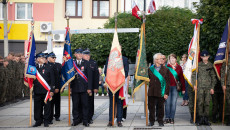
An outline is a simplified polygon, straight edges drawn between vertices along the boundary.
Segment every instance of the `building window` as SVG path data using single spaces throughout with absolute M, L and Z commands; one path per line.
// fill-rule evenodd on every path
M 92 6 L 93 10 L 92 8 L 93 13 L 93 18 L 108 18 L 109 16 L 109 0 L 93 0 L 93 5 L 92 3 L 93 7 Z
M 14 19 L 19 20 L 31 20 L 33 16 L 31 15 L 33 14 L 32 9 L 32 3 L 16 3 L 15 8 L 16 6 L 15 12 L 16 10 L 15 16 L 16 18 Z
M 3 20 L 4 15 L 3 12 L 3 5 L 4 4 L 0 3 L 0 20 Z
M 70 17 L 82 17 L 82 0 L 66 0 L 66 3 L 65 6 L 66 4 L 65 11 L 68 12 Z

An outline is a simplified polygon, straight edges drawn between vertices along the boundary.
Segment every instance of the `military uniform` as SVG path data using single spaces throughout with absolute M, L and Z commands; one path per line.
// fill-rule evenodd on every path
M 53 119 L 54 116 L 56 120 L 56 121 L 60 121 L 59 116 L 60 118 L 60 97 L 61 99 L 60 91 L 58 93 L 54 93 L 53 100 L 52 98 L 51 105 L 51 114 L 49 120 L 51 123 Z M 61 67 L 62 67 L 60 63 L 52 63 L 48 62 L 48 63 L 53 69 L 55 77 L 55 89 L 59 89 L 60 90 L 60 85 L 61 71 Z M 51 53 L 47 56 L 50 57 L 55 57 L 56 59 L 56 55 L 53 53 Z M 54 112 L 54 107 L 55 109 L 55 115 Z
M 75 74 L 75 79 L 71 82 L 72 100 L 73 107 L 72 111 L 73 119 L 73 124 L 71 125 L 75 126 L 82 122 L 83 120 L 83 125 L 88 126 L 89 126 L 88 121 L 89 111 L 88 96 L 87 90 L 92 90 L 92 74 L 88 61 L 87 61 L 83 59 L 81 60 L 76 60 L 76 62 L 75 62 L 79 69 L 84 73 L 88 80 L 88 82 L 86 82 L 76 71 Z M 81 118 L 81 114 L 79 113 L 82 112 L 82 120 Z M 79 52 L 82 53 L 82 52 L 83 51 Z M 81 111 L 80 110 L 81 108 Z
M 23 75 L 22 69 L 23 71 L 23 69 L 20 63 L 19 62 L 15 62 L 15 67 L 17 71 L 15 71 L 15 76 L 14 80 L 15 78 L 15 83 L 14 87 L 15 91 L 15 98 L 17 99 L 22 97 L 22 90 L 21 79 L 21 75 Z
M 0 104 L 4 103 L 5 93 L 6 90 L 4 88 L 4 77 L 5 76 L 4 72 L 5 74 L 4 69 L 5 67 L 2 65 L 0 65 Z
M 228 64 L 227 71 L 228 73 L 226 85 L 226 89 L 225 93 L 226 97 L 225 104 L 225 116 L 227 119 L 227 125 L 230 126 L 230 75 L 229 77 L 230 69 L 230 61 L 229 59 Z M 225 84 L 225 77 L 226 63 L 223 63 L 221 70 L 221 85 L 224 86 Z
M 33 89 L 34 95 L 34 118 L 36 122 L 33 126 L 35 127 L 40 126 L 42 122 L 44 122 L 44 126 L 47 127 L 49 126 L 49 119 L 51 112 L 51 106 L 49 99 L 45 105 L 44 101 L 47 93 L 47 90 L 42 86 L 40 82 L 37 79 L 33 81 L 34 85 Z M 51 88 L 50 92 L 54 92 L 55 84 L 55 79 L 54 75 L 53 68 L 46 64 L 41 65 L 37 64 L 36 67 L 37 70 L 44 79 L 50 86 Z M 41 54 L 37 56 L 39 57 L 43 57 L 45 55 Z M 43 113 L 43 107 L 44 109 L 44 116 Z
M 200 122 L 205 121 L 203 122 L 208 122 L 209 111 L 209 107 L 211 99 L 210 89 L 211 90 L 212 88 L 213 90 L 216 83 L 216 76 L 213 67 L 213 65 L 209 62 L 206 64 L 202 62 L 199 62 L 198 67 L 198 77 L 197 94 L 197 101 L 198 115 L 201 117 L 199 118 Z M 193 85 L 195 85 L 196 79 L 196 71 L 194 71 L 192 75 L 192 81 Z
M 7 101 L 12 101 L 14 99 L 15 93 L 15 89 L 14 88 L 15 82 L 11 82 L 14 80 L 15 76 L 15 67 L 14 69 L 15 65 L 15 62 L 11 60 L 7 61 L 9 62 L 8 67 L 7 65 L 8 71 L 9 76 L 8 74 L 7 90 L 7 94 L 6 92 L 7 96 Z
M 214 94 L 212 96 L 212 104 L 213 102 L 212 113 L 213 123 L 217 122 L 218 120 L 220 121 L 222 120 L 223 104 L 223 92 L 220 80 L 217 80 L 217 82 L 214 88 Z

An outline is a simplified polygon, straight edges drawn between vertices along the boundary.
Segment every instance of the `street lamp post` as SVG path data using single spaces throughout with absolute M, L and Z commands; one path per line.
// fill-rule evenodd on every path
M 2 0 L 3 8 L 3 13 L 4 19 L 3 17 L 4 21 L 4 57 L 6 57 L 7 56 L 9 52 L 8 43 L 8 35 L 7 20 L 7 4 L 8 0 Z

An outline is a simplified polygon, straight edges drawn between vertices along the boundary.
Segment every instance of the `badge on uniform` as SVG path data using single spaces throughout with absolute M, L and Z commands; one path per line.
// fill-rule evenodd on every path
M 43 69 L 42 71 L 44 75 L 45 70 Z
M 84 71 L 84 66 L 82 66 L 81 69 L 81 71 Z

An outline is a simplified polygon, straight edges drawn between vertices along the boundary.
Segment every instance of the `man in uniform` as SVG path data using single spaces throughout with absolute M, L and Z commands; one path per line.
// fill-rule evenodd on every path
M 227 120 L 226 125 L 229 126 L 230 126 L 230 74 L 229 76 L 230 70 L 230 60 L 228 60 L 227 71 L 227 75 L 228 73 L 227 77 L 226 86 L 225 85 L 225 75 L 226 67 L 226 63 L 227 62 L 223 63 L 221 70 L 221 83 L 223 91 L 223 92 L 225 91 L 226 98 L 225 103 L 226 101 L 225 107 L 226 105 L 225 110 L 225 117 Z
M 7 101 L 11 101 L 14 100 L 15 93 L 16 89 L 14 88 L 15 84 L 15 82 L 11 82 L 14 80 L 15 76 L 15 66 L 14 55 L 16 55 L 12 52 L 10 52 L 7 57 L 8 62 L 9 64 L 7 66 L 9 75 L 7 85 L 7 95 L 6 93 L 7 97 Z
M 153 56 L 154 61 L 154 65 L 153 65 L 148 69 L 149 79 L 150 79 L 148 93 L 148 108 L 150 113 L 149 114 L 149 118 L 150 122 L 149 126 L 153 126 L 155 121 L 155 108 L 157 104 L 158 110 L 158 114 L 157 118 L 158 120 L 159 126 L 164 126 L 163 122 L 164 112 L 164 103 L 167 98 L 168 98 L 169 92 L 169 86 L 170 82 L 169 69 L 162 65 L 163 63 L 161 59 L 162 55 L 161 53 L 158 53 Z
M 223 104 L 223 91 L 222 89 L 220 80 L 217 80 L 217 82 L 214 88 L 214 94 L 212 96 L 212 104 L 213 102 L 212 111 L 212 120 L 213 118 L 212 122 L 215 123 L 222 120 Z
M 21 54 L 20 55 L 19 53 L 15 55 L 15 67 L 16 71 L 15 72 L 15 85 L 14 87 L 16 91 L 15 95 L 16 99 L 18 99 L 22 98 L 22 88 L 23 90 L 21 83 L 22 83 L 21 81 L 21 77 L 23 77 L 24 70 L 23 69 L 20 62 Z
M 209 51 L 204 50 L 203 52 L 202 50 L 201 56 L 202 62 L 199 62 L 198 65 L 198 86 L 196 86 L 196 71 L 193 72 L 192 77 L 192 84 L 194 85 L 194 89 L 197 90 L 197 99 L 198 113 L 199 117 L 198 120 L 197 125 L 211 125 L 208 118 L 209 116 L 209 107 L 211 98 L 211 94 L 214 94 L 214 87 L 216 83 L 216 77 L 213 66 L 208 60 L 210 56 L 208 52 Z
M 47 91 L 43 86 L 41 82 L 40 83 L 37 79 L 33 81 L 34 85 L 33 90 L 34 94 L 34 118 L 36 122 L 35 123 L 33 126 L 34 127 L 40 126 L 44 121 L 44 127 L 49 127 L 49 119 L 51 112 L 51 106 L 49 99 L 48 99 L 46 103 L 44 101 L 46 97 L 47 93 Z M 36 55 L 38 64 L 36 66 L 37 71 L 39 72 L 41 76 L 47 83 L 50 87 L 51 88 L 50 93 L 50 95 L 52 98 L 55 87 L 55 79 L 53 69 L 52 67 L 46 64 L 45 63 L 45 58 L 43 53 L 40 53 Z M 43 107 L 44 109 L 44 116 L 43 113 Z
M 5 84 L 6 75 L 5 74 L 7 64 L 5 62 L 7 61 L 4 61 L 3 57 L 0 56 L 0 93 L 1 91 L 0 100 L 0 106 L 2 106 L 6 99 L 5 96 L 6 92 L 6 88 L 7 86 Z
M 71 83 L 72 102 L 73 106 L 72 112 L 73 116 L 73 121 L 72 126 L 75 126 L 79 124 L 83 121 L 83 125 L 87 127 L 89 126 L 88 120 L 89 108 L 88 100 L 88 96 L 92 94 L 92 74 L 88 61 L 82 59 L 82 49 L 76 49 L 74 54 L 76 58 L 75 62 L 76 68 L 75 67 L 76 72 L 75 74 L 75 78 Z M 81 118 L 80 112 L 82 112 L 82 116 Z
M 97 62 L 92 59 L 90 54 L 90 50 L 88 49 L 87 49 L 83 51 L 83 59 L 88 61 L 89 63 L 90 68 L 92 72 L 92 79 L 93 77 L 92 82 L 93 82 L 92 85 L 93 85 L 92 88 L 92 96 L 89 96 L 89 100 L 88 98 L 89 104 L 89 124 L 92 124 L 93 122 L 92 118 L 94 114 L 94 93 L 97 93 L 98 92 L 99 82 L 99 74 Z
M 56 56 L 52 51 L 50 54 L 49 52 L 48 59 L 49 66 L 50 64 L 53 68 L 55 76 L 55 89 L 53 98 L 51 102 L 51 111 L 50 122 L 52 125 L 53 116 L 54 116 L 56 121 L 60 121 L 60 105 L 61 97 L 59 89 L 60 91 L 60 83 L 61 73 L 61 69 L 62 65 L 59 63 L 55 62 L 56 60 Z M 54 112 L 54 107 L 55 109 L 55 115 Z

